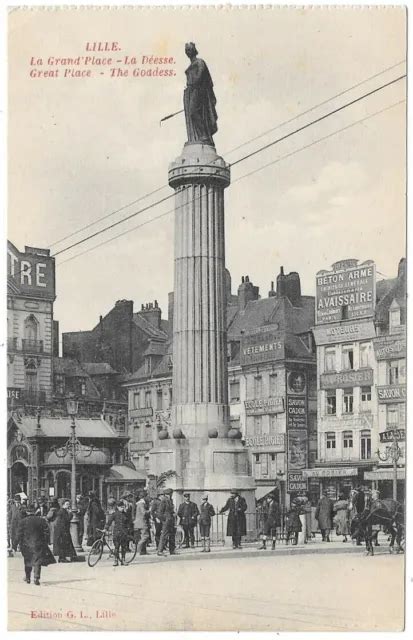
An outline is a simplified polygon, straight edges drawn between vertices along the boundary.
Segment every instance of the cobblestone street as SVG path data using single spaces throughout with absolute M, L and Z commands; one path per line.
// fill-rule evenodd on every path
M 328 546 L 316 543 L 297 548 L 281 546 L 274 552 L 248 548 L 235 552 L 225 548 L 206 556 L 196 552 L 182 553 L 178 556 L 159 558 L 153 555 L 137 560 L 130 566 L 114 568 L 110 559 L 106 557 L 92 570 L 87 564 L 56 564 L 43 570 L 41 587 L 23 583 L 23 563 L 19 554 L 9 560 L 9 630 L 110 630 L 175 631 L 186 630 L 237 631 L 397 631 L 403 628 L 404 555 L 390 555 L 385 547 L 378 548 L 374 558 L 365 556 L 364 549 L 335 542 Z M 366 609 L 366 589 L 368 596 Z

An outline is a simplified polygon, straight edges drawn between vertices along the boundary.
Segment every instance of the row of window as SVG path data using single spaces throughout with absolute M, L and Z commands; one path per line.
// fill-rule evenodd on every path
M 371 432 L 368 430 L 363 430 L 360 434 L 360 459 L 371 459 Z M 325 435 L 326 458 L 336 457 L 337 434 L 334 432 L 327 432 Z M 345 457 L 352 457 L 353 441 L 353 431 L 344 431 L 342 434 L 342 444 Z
M 172 403 L 172 389 L 170 386 L 169 391 L 168 405 L 166 408 L 164 405 L 164 396 L 162 388 L 156 390 L 155 399 L 155 406 L 153 407 L 153 396 L 151 390 L 142 390 L 134 393 L 133 404 L 133 408 L 137 409 L 142 408 L 153 408 L 159 411 L 170 407 Z
M 274 372 L 269 374 L 268 379 L 268 389 L 265 394 L 266 396 L 273 397 L 279 395 L 278 378 L 278 374 Z M 249 396 L 255 398 L 263 397 L 264 388 L 262 375 L 258 375 L 253 377 L 253 387 Z M 240 402 L 240 384 L 239 380 L 230 381 L 229 388 L 229 399 L 231 403 Z
M 387 362 L 387 373 L 386 380 L 389 385 L 401 384 L 406 382 L 405 360 L 392 360 Z M 341 370 L 345 371 L 354 369 L 354 349 L 353 345 L 343 345 L 341 348 Z M 360 343 L 359 348 L 359 368 L 367 368 L 372 366 L 372 349 L 370 343 Z M 324 371 L 329 372 L 337 371 L 336 351 L 336 347 L 325 347 L 324 358 Z
M 354 388 L 343 389 L 342 414 L 352 414 L 354 409 Z M 326 391 L 326 411 L 327 415 L 337 415 L 337 398 L 336 389 Z M 367 412 L 371 409 L 371 386 L 361 387 L 360 399 L 361 401 L 360 411 Z

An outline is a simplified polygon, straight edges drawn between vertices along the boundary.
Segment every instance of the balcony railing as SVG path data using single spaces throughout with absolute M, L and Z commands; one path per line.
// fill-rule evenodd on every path
M 22 348 L 23 352 L 28 353 L 43 353 L 43 341 L 41 340 L 27 339 L 22 339 Z

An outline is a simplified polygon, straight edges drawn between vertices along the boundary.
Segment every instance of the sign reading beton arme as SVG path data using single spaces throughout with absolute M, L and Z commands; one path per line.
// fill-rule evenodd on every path
M 373 262 L 369 261 L 360 265 L 340 270 L 320 272 L 316 278 L 316 324 L 323 324 L 345 320 L 349 320 L 373 316 L 375 304 L 375 266 Z
M 241 366 L 282 359 L 284 358 L 284 337 L 280 331 L 269 331 L 267 332 L 250 334 L 242 337 L 241 341 L 240 360 Z

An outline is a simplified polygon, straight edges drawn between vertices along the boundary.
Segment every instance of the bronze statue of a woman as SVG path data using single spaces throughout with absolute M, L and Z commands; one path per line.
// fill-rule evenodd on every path
M 201 59 L 197 57 L 198 52 L 194 43 L 190 42 L 185 45 L 185 52 L 191 62 L 190 66 L 185 71 L 187 78 L 187 85 L 184 91 L 184 107 L 188 140 L 188 143 L 201 143 L 215 146 L 212 137 L 217 131 L 217 113 L 215 108 L 216 100 L 213 88 L 213 83 L 206 63 Z

